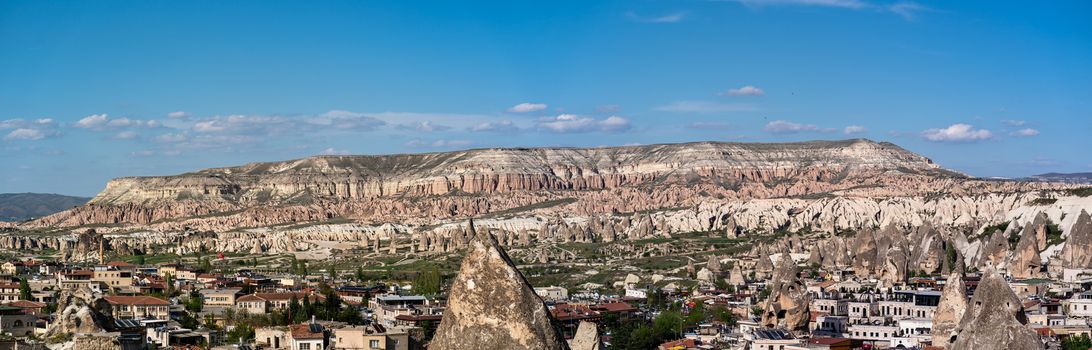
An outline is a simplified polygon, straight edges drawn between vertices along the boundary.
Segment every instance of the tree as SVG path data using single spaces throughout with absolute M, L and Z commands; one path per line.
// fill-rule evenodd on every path
M 687 315 L 685 319 L 685 323 L 686 327 L 691 327 L 696 326 L 704 322 L 706 315 L 704 307 L 704 303 L 697 303 L 690 311 Z
M 334 265 L 330 265 L 327 267 L 327 271 L 332 282 L 333 281 L 337 279 L 337 271 L 335 266 Z
M 665 340 L 671 340 L 681 338 L 682 329 L 684 322 L 683 318 L 678 312 L 672 311 L 662 311 L 653 322 L 652 332 L 656 344 L 653 344 L 653 347 Z
M 715 320 L 719 321 L 724 324 L 730 326 L 734 326 L 737 322 L 736 315 L 727 308 L 721 305 L 718 305 L 711 308 L 710 312 L 712 316 Z
M 288 310 L 290 318 L 286 318 L 288 323 L 294 323 L 300 316 L 300 312 L 301 306 L 299 300 L 294 294 L 290 300 Z M 305 315 L 303 319 L 307 319 Z
M 135 261 L 136 265 L 140 265 L 141 266 L 145 265 L 146 261 L 145 260 L 145 256 L 143 255 L 137 255 Z
M 226 335 L 227 343 L 244 343 L 249 342 L 255 338 L 255 333 L 253 329 L 250 325 L 246 324 L 236 324 L 232 330 L 228 331 Z
M 192 315 L 188 312 L 182 312 L 177 321 L 182 328 L 192 329 L 196 329 L 199 325 L 199 321 Z
M 28 281 L 25 277 L 20 279 L 19 284 L 19 298 L 22 300 L 33 300 L 31 288 L 28 283 Z
M 355 277 L 358 282 L 363 283 L 365 279 L 365 275 L 363 270 L 362 267 L 358 266 L 356 270 Z
M 438 268 L 434 266 L 418 273 L 413 284 L 413 288 L 416 293 L 423 295 L 434 295 L 439 293 L 442 285 L 442 276 Z
M 196 291 L 192 291 L 187 299 L 184 303 L 185 309 L 189 311 L 197 313 L 202 311 L 203 307 L 203 299 L 201 295 Z
M 1061 344 L 1063 350 L 1087 350 L 1092 348 L 1092 340 L 1086 335 L 1082 335 L 1080 336 L 1069 336 L 1062 340 Z
M 172 274 L 168 273 L 167 273 L 165 274 L 164 275 L 164 282 L 166 286 L 166 292 L 167 296 L 170 296 L 174 294 L 175 290 L 174 282 L 174 278 Z

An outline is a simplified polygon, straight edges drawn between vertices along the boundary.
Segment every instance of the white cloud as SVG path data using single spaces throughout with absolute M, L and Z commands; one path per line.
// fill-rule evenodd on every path
M 334 110 L 312 117 L 304 118 L 305 123 L 322 127 L 329 127 L 342 130 L 368 131 L 387 124 L 383 121 L 378 119 L 361 113 L 338 110 Z
M 190 116 L 187 112 L 181 111 L 174 111 L 176 112 L 171 112 L 167 114 L 168 118 L 177 119 L 185 119 L 189 117 Z
M 525 113 L 539 111 L 543 110 L 547 108 L 547 104 L 535 103 L 521 103 L 507 109 L 508 112 L 517 113 Z
M 687 14 L 686 12 L 678 12 L 659 16 L 651 17 L 647 17 L 641 16 L 633 12 L 627 12 L 626 16 L 632 20 L 637 22 L 650 23 L 676 23 L 681 21 L 686 18 Z
M 91 130 L 100 131 L 111 129 L 138 128 L 155 128 L 163 126 L 160 122 L 155 120 L 148 120 L 132 119 L 125 117 L 113 119 L 109 118 L 107 114 L 94 114 L 81 119 L 74 124 L 73 127 Z
M 519 131 L 519 127 L 509 120 L 502 120 L 496 121 L 484 122 L 473 126 L 469 128 L 470 131 L 479 132 L 514 132 Z
M 853 10 L 871 10 L 877 12 L 883 12 L 896 14 L 908 21 L 914 20 L 919 13 L 927 11 L 936 11 L 931 8 L 922 5 L 912 1 L 901 1 L 889 5 L 873 4 L 860 0 L 718 0 L 726 2 L 735 2 L 750 7 L 755 8 L 769 6 L 807 6 L 837 8 Z
M 902 17 L 908 21 L 913 21 L 916 17 L 918 13 L 931 10 L 932 9 L 914 2 L 904 1 L 889 5 L 886 10 Z
M 22 128 L 18 128 L 8 133 L 4 138 L 6 140 L 38 140 L 42 139 L 46 137 L 46 133 L 41 130 L 36 129 Z
M 39 140 L 50 137 L 60 136 L 61 134 L 57 129 L 59 125 L 50 118 L 42 118 L 33 120 L 15 119 L 11 119 L 0 121 L 0 130 L 13 129 L 2 138 L 8 140 Z
M 347 150 L 339 150 L 332 147 L 330 147 L 319 153 L 322 155 L 347 155 L 352 154 Z
M 618 116 L 611 116 L 602 120 L 570 114 L 562 114 L 555 117 L 548 117 L 540 118 L 536 126 L 542 130 L 558 133 L 608 132 L 616 132 L 628 130 L 631 126 L 629 121 L 626 118 Z
M 1005 119 L 1001 121 L 1003 125 L 1014 127 L 1018 127 L 1023 126 L 1027 124 L 1027 122 L 1023 120 L 1013 120 Z
M 440 139 L 430 142 L 418 139 L 413 139 L 404 144 L 408 147 L 415 148 L 460 148 L 467 147 L 474 144 L 474 141 L 464 140 L 448 140 Z
M 778 133 L 783 134 L 796 133 L 806 131 L 818 131 L 819 129 L 816 125 L 810 124 L 803 124 L 791 122 L 783 120 L 776 120 L 768 123 L 764 126 L 764 131 L 772 133 Z
M 88 129 L 99 128 L 107 122 L 107 114 L 94 114 L 81 119 L 73 126 L 80 128 Z
M 1014 136 L 1023 137 L 1030 137 L 1039 135 L 1041 133 L 1037 130 L 1032 128 L 1025 128 L 1023 129 L 1017 130 L 1010 133 L 1010 135 Z
M 171 143 L 180 142 L 184 141 L 188 139 L 188 135 L 181 133 L 165 133 L 167 134 L 162 134 L 156 137 L 156 140 L 162 142 Z
M 397 125 L 396 128 L 403 130 L 411 130 L 423 132 L 445 131 L 451 129 L 450 126 L 434 124 L 430 121 L 422 121 L 418 122 L 415 122 Z
M 960 123 L 956 123 L 946 128 L 935 128 L 926 130 L 922 133 L 922 137 L 929 141 L 940 142 L 972 142 L 990 139 L 994 136 L 989 130 L 983 129 L 975 129 L 972 125 Z
M 737 2 L 741 4 L 754 7 L 765 6 L 789 6 L 793 5 L 810 6 L 831 7 L 853 9 L 860 9 L 868 7 L 870 5 L 858 0 L 729 0 L 727 1 Z
M 738 88 L 731 89 L 726 92 L 720 93 L 720 95 L 725 96 L 762 96 L 766 94 L 762 89 L 749 85 Z
M 129 140 L 138 138 L 139 136 L 136 132 L 129 130 L 125 130 L 127 131 L 122 131 L 118 133 L 113 136 L 114 139 L 125 140 Z
M 844 128 L 843 131 L 844 134 L 849 135 L 862 133 L 866 131 L 866 128 L 862 126 L 856 125 L 851 125 Z
M 653 109 L 657 111 L 684 113 L 712 113 L 735 112 L 741 112 L 756 111 L 759 109 L 752 104 L 730 103 L 719 103 L 700 101 L 677 101 L 666 105 L 658 106 Z

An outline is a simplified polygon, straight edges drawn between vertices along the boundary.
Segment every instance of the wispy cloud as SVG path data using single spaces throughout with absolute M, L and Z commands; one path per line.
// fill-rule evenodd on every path
M 1004 120 L 1001 120 L 1002 124 L 1007 125 L 1005 126 L 1018 127 L 1023 126 L 1027 124 L 1027 122 L 1023 120 L 1017 120 L 1003 119 Z
M 347 155 L 351 154 L 351 152 L 347 150 L 341 150 L 330 147 L 331 148 L 327 148 L 320 152 L 320 155 Z
M 429 121 L 421 121 L 419 122 L 414 122 L 402 124 L 398 124 L 395 128 L 402 130 L 409 130 L 423 132 L 428 132 L 445 131 L 451 129 L 450 126 L 434 124 L 433 122 Z
M 450 140 L 440 139 L 430 142 L 418 139 L 414 139 L 405 143 L 405 146 L 413 148 L 464 148 L 473 145 L 475 142 L 468 140 Z
M 469 131 L 478 132 L 501 132 L 505 133 L 512 132 L 516 132 L 521 129 L 509 120 L 501 120 L 499 121 L 495 121 L 483 122 L 468 128 Z
M 1025 128 L 1013 131 L 1009 133 L 1011 136 L 1024 137 L 1028 137 L 1037 136 L 1041 133 L 1037 129 L 1029 128 Z
M 912 21 L 916 19 L 919 14 L 923 12 L 935 12 L 936 10 L 912 1 L 902 1 L 891 4 L 878 4 L 857 0 L 718 0 L 724 2 L 733 2 L 741 4 L 748 7 L 755 8 L 781 6 L 806 6 L 836 8 L 852 10 L 869 10 L 877 12 L 889 13 L 897 15 L 908 21 Z
M 700 101 L 677 101 L 669 104 L 655 107 L 654 110 L 666 112 L 687 113 L 712 113 L 735 112 L 747 112 L 760 110 L 759 108 L 751 104 L 739 103 L 723 103 Z
M 51 137 L 61 136 L 62 133 L 58 130 L 58 125 L 52 118 L 43 118 L 34 120 L 16 119 L 11 119 L 0 121 L 0 130 L 11 130 L 4 135 L 3 140 L 39 140 Z
M 762 96 L 766 94 L 762 89 L 749 85 L 738 88 L 730 89 L 728 91 L 720 93 L 719 95 L 726 96 Z
M 744 5 L 753 7 L 770 6 L 810 6 L 831 7 L 853 9 L 862 9 L 870 6 L 869 4 L 856 0 L 723 0 L 729 2 L 736 2 Z
M 631 127 L 629 120 L 623 117 L 617 116 L 611 116 L 604 119 L 598 119 L 570 114 L 562 114 L 555 117 L 545 117 L 538 120 L 536 127 L 541 130 L 557 133 L 575 133 L 598 132 L 617 132 L 629 130 Z
M 71 126 L 78 128 L 98 131 L 124 129 L 127 128 L 154 128 L 161 127 L 163 124 L 155 120 L 147 120 L 133 119 L 125 117 L 119 118 L 111 118 L 106 114 L 93 114 L 81 119 Z
M 865 127 L 857 125 L 851 125 L 844 128 L 843 131 L 844 134 L 847 135 L 859 134 L 864 132 L 867 131 Z
M 176 119 L 185 119 L 189 117 L 190 115 L 189 113 L 182 111 L 174 111 L 176 112 L 171 112 L 167 114 L 168 119 L 169 118 Z
M 932 9 L 914 2 L 905 1 L 893 4 L 886 7 L 887 11 L 903 17 L 906 21 L 914 21 L 919 13 L 927 11 L 932 11 Z
M 813 124 L 804 124 L 781 120 L 776 120 L 768 123 L 764 126 L 763 130 L 770 133 L 785 134 L 797 133 L 807 131 L 818 131 L 820 128 Z
M 631 11 L 626 13 L 627 18 L 636 22 L 649 23 L 675 23 L 684 20 L 688 14 L 687 12 L 678 12 L 657 16 L 643 16 Z
M 984 129 L 975 129 L 971 124 L 957 123 L 944 128 L 936 128 L 925 130 L 921 135 L 925 140 L 936 142 L 952 142 L 961 143 L 982 141 L 992 139 L 993 135 L 991 131 Z
M 521 103 L 507 109 L 508 112 L 515 113 L 526 113 L 544 110 L 548 107 L 546 104 L 538 103 Z

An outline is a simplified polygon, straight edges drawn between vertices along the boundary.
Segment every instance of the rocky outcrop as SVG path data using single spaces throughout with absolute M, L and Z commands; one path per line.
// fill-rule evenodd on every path
M 1087 211 L 1082 210 L 1078 218 L 1070 230 L 1062 252 L 1061 257 L 1064 267 L 1073 268 L 1092 268 L 1092 219 Z
M 1028 350 L 1045 348 L 1035 331 L 1028 327 L 1023 305 L 1003 278 L 991 268 L 986 268 L 969 305 L 956 331 L 951 348 L 962 350 L 1013 349 Z
M 962 318 L 968 307 L 966 290 L 961 273 L 952 273 L 945 282 L 945 286 L 943 290 L 939 304 L 933 318 L 932 335 L 932 345 L 942 347 L 948 347 Z
M 1022 232 L 1019 240 L 1013 252 L 1007 267 L 1009 274 L 1014 278 L 1021 279 L 1036 278 L 1041 276 L 1041 271 L 1043 264 L 1040 255 L 1040 250 L 1045 248 L 1039 244 L 1040 239 L 1036 231 L 1043 232 L 1043 243 L 1045 246 L 1045 224 L 1038 226 L 1042 229 L 1036 229 L 1034 225 L 1027 225 Z
M 794 331 L 801 330 L 806 330 L 810 317 L 810 297 L 807 293 L 806 286 L 795 263 L 786 255 L 779 260 L 773 279 L 767 287 L 771 292 L 766 302 L 762 317 L 762 325 L 769 328 L 783 328 Z
M 75 290 L 63 290 L 58 297 L 57 312 L 55 319 L 47 331 L 47 337 L 62 334 L 94 334 L 110 330 L 113 326 L 112 313 L 112 306 L 103 299 L 101 295 L 85 287 Z
M 448 299 L 449 303 L 429 348 L 441 350 L 482 348 L 507 349 L 568 349 L 566 342 L 553 326 L 549 311 L 492 235 L 475 233 L 459 271 L 451 286 Z M 473 221 L 468 225 L 470 230 L 474 234 Z
M 603 349 L 603 345 L 595 323 L 585 321 L 581 321 L 574 336 L 570 343 L 570 348 L 573 350 L 599 350 Z

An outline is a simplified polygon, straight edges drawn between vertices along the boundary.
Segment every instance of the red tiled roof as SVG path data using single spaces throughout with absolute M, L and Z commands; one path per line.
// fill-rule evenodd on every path
M 672 341 L 666 342 L 660 345 L 660 347 L 665 349 L 677 347 L 681 346 L 687 348 L 692 348 L 697 346 L 696 340 L 687 338 L 689 339 L 683 339 Z
M 841 343 L 851 341 L 847 338 L 813 338 L 808 340 L 808 343 L 812 344 L 827 345 L 833 345 Z
M 608 303 L 592 305 L 592 308 L 600 311 L 609 312 L 630 312 L 638 310 L 629 303 L 621 302 L 612 302 Z
M 48 304 L 39 302 L 24 300 L 19 300 L 6 305 L 16 307 L 23 308 L 41 308 L 46 306 Z
M 165 300 L 149 296 L 105 296 L 104 299 L 111 304 L 120 305 L 169 305 L 169 302 Z
M 107 263 L 107 266 L 120 267 L 133 267 L 134 265 L 130 263 L 122 261 L 112 261 Z
M 599 317 L 599 313 L 593 310 L 588 305 L 574 304 L 556 304 L 550 311 L 554 318 L 560 320 L 565 320 L 584 319 L 588 318 Z
M 292 325 L 291 333 L 293 339 L 324 339 L 324 333 L 320 331 L 318 332 L 311 332 L 311 324 L 300 324 L 298 325 Z

